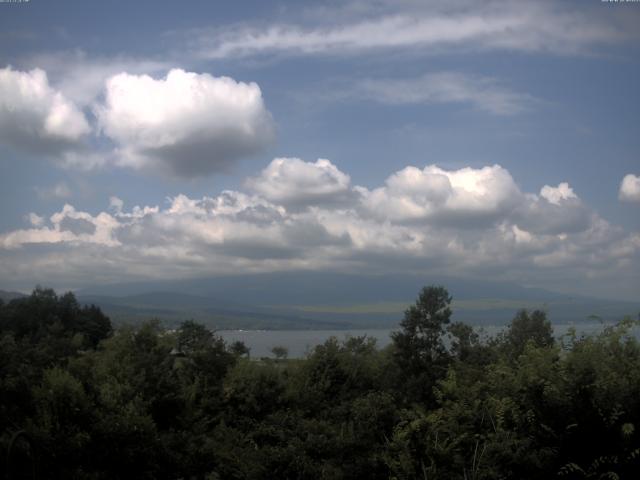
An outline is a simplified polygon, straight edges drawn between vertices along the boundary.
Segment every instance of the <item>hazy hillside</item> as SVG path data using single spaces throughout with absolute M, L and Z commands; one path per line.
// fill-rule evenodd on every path
M 273 304 L 317 304 L 348 305 L 356 303 L 387 301 L 415 301 L 408 292 L 418 292 L 423 285 L 440 284 L 448 286 L 454 298 L 476 299 L 481 298 L 503 298 L 507 299 L 544 300 L 565 298 L 565 295 L 539 289 L 525 288 L 516 284 L 425 275 L 363 275 L 314 272 L 284 272 L 280 273 L 250 274 L 168 281 L 125 283 L 79 289 L 78 294 L 92 294 L 114 296 L 126 296 L 146 294 L 150 292 L 168 292 L 211 297 L 229 303 L 260 305 Z
M 18 292 L 14 292 L 10 291 L 0 290 L 0 300 L 7 302 L 14 299 L 19 298 L 21 298 L 25 296 L 24 294 Z
M 430 284 L 444 284 L 451 292 L 454 299 L 452 307 L 454 319 L 477 325 L 502 325 L 508 323 L 519 309 L 544 309 L 553 323 L 578 323 L 597 319 L 607 322 L 614 322 L 628 315 L 636 317 L 640 311 L 640 303 L 566 295 L 540 289 L 532 289 L 506 283 L 400 275 L 366 276 L 321 273 L 277 273 L 234 276 L 179 281 L 127 283 L 87 288 L 76 292 L 81 303 L 98 305 L 117 323 L 137 323 L 149 318 L 157 318 L 172 327 L 187 319 L 194 319 L 217 329 L 310 329 L 387 328 L 395 327 L 421 287 Z M 25 295 L 0 289 L 0 299 L 6 302 Z
M 322 329 L 347 328 L 351 325 L 340 322 L 304 316 L 296 312 L 280 309 L 262 308 L 249 305 L 242 305 L 221 301 L 214 297 L 210 298 L 201 296 L 167 292 L 147 292 L 149 293 L 127 296 L 79 295 L 79 302 L 98 305 L 116 323 L 137 323 L 150 318 L 158 318 L 169 326 L 176 326 L 184 320 L 191 319 L 201 322 L 214 329 Z
M 305 329 L 334 328 L 386 328 L 395 326 L 422 286 L 432 284 L 443 284 L 452 292 L 454 319 L 480 325 L 504 324 L 510 321 L 518 309 L 545 309 L 552 321 L 558 323 L 593 321 L 594 316 L 606 321 L 616 321 L 627 315 L 636 316 L 640 310 L 640 303 L 625 302 L 567 295 L 505 283 L 401 275 L 365 276 L 320 273 L 292 274 L 281 273 L 222 277 L 183 281 L 138 283 L 89 288 L 78 292 L 81 301 L 100 305 L 116 321 L 135 321 L 153 316 L 171 322 L 193 318 L 220 329 L 232 328 Z

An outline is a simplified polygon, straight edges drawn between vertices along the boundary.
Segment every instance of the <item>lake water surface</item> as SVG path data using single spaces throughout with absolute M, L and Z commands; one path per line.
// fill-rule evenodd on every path
M 282 346 L 288 349 L 289 358 L 302 358 L 316 346 L 323 343 L 332 336 L 342 340 L 348 337 L 365 336 L 375 338 L 378 348 L 383 348 L 391 342 L 390 333 L 396 329 L 354 329 L 352 330 L 222 330 L 215 332 L 228 342 L 241 340 L 250 349 L 252 358 L 267 357 L 272 357 L 271 349 L 276 346 Z M 579 334 L 588 334 L 600 332 L 606 325 L 600 323 L 587 323 L 583 324 L 558 324 L 553 326 L 557 337 L 564 335 L 570 327 L 574 326 Z M 506 327 L 502 326 L 486 326 L 482 328 L 486 335 L 493 336 Z M 634 332 L 638 335 L 637 327 Z

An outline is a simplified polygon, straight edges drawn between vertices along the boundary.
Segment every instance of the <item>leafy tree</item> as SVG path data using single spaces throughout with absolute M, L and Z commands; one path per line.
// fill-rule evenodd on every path
M 283 360 L 287 358 L 288 354 L 288 350 L 286 347 L 282 346 L 275 346 L 271 349 L 271 353 L 275 356 L 275 358 L 279 360 Z
M 415 304 L 405 311 L 404 318 L 400 323 L 402 330 L 391 334 L 395 351 L 394 357 L 399 366 L 402 373 L 402 382 L 406 384 L 406 389 L 410 400 L 419 401 L 432 400 L 432 389 L 436 381 L 445 375 L 449 358 L 442 338 L 445 331 L 445 326 L 450 322 L 451 312 L 450 306 L 452 298 L 443 286 L 430 286 L 422 289 Z
M 227 407 L 227 413 L 230 417 L 228 423 L 233 423 L 240 415 L 248 417 L 254 420 L 260 419 L 266 414 L 276 411 L 286 403 L 284 395 L 286 388 L 286 379 L 283 375 L 282 370 L 271 362 L 260 364 L 248 361 L 240 361 L 232 368 L 226 376 L 224 384 L 224 396 Z
M 246 355 L 248 358 L 250 355 L 250 350 L 246 345 L 244 342 L 237 340 L 239 341 L 234 341 L 229 347 L 230 352 L 234 354 L 236 356 L 241 357 Z
M 548 320 L 544 311 L 536 310 L 530 313 L 526 310 L 520 310 L 516 315 L 512 321 L 505 336 L 506 346 L 509 355 L 514 358 L 523 353 L 525 347 L 528 342 L 532 342 L 536 347 L 546 347 L 554 344 L 553 328 Z

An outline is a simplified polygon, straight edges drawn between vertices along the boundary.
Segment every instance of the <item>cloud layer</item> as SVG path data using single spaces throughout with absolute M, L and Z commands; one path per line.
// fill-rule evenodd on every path
M 30 227 L 0 234 L 0 273 L 3 278 L 14 278 L 29 285 L 41 278 L 58 278 L 70 287 L 82 283 L 199 276 L 234 273 L 312 269 L 369 273 L 396 272 L 424 272 L 466 275 L 490 275 L 496 279 L 510 279 L 529 284 L 546 284 L 550 281 L 599 282 L 608 277 L 627 278 L 631 285 L 638 283 L 640 236 L 610 225 L 586 206 L 567 183 L 543 187 L 538 195 L 521 191 L 508 171 L 498 165 L 448 170 L 432 165 L 423 168 L 407 167 L 391 175 L 382 186 L 371 189 L 352 185 L 349 176 L 327 160 L 308 162 L 293 158 L 279 158 L 246 183 L 250 192 L 224 191 L 215 196 L 192 199 L 182 194 L 170 199 L 166 207 L 149 206 L 126 209 L 123 200 L 111 197 L 109 210 L 93 215 L 68 205 L 46 220 L 34 213 L 29 216 Z
M 96 124 L 92 126 L 78 105 L 50 85 L 46 73 L 38 68 L 24 73 L 8 67 L 0 70 L 0 142 L 21 150 L 51 158 L 63 165 L 87 169 L 112 164 L 119 166 L 188 178 L 223 171 L 239 159 L 264 150 L 275 138 L 274 122 L 264 104 L 261 91 L 257 84 L 237 82 L 229 77 L 218 77 L 173 69 L 164 78 L 156 79 L 150 76 L 119 73 L 105 79 L 102 94 L 91 102 Z M 81 84 L 76 96 L 86 102 L 87 91 L 96 94 L 93 77 L 90 88 Z
M 556 2 L 531 3 L 482 1 L 465 3 L 437 2 L 373 2 L 367 8 L 359 9 L 352 17 L 345 11 L 326 16 L 329 20 L 326 25 L 306 22 L 286 23 L 257 26 L 237 25 L 229 30 L 197 31 L 194 49 L 200 56 L 211 59 L 232 58 L 269 54 L 286 55 L 349 55 L 393 49 L 418 53 L 436 53 L 453 49 L 482 50 L 499 50 L 564 54 L 583 53 L 595 47 L 617 43 L 633 35 L 632 22 L 626 23 L 609 9 L 591 12 L 586 8 L 579 12 Z
M 480 110 L 497 115 L 511 115 L 522 112 L 531 106 L 535 101 L 531 96 L 514 92 L 502 86 L 494 79 L 485 77 L 471 76 L 453 72 L 438 72 L 411 79 L 386 79 L 366 80 L 361 83 L 354 95 L 391 105 L 422 104 L 467 103 Z

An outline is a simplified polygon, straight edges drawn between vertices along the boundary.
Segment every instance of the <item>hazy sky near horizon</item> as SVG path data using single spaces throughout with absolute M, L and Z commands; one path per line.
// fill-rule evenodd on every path
M 28 290 L 37 283 L 62 289 L 107 283 L 277 271 L 329 271 L 368 274 L 389 272 L 489 278 L 559 291 L 637 300 L 640 286 L 640 3 L 588 1 L 562 2 L 456 1 L 249 2 L 33 1 L 0 5 L 0 289 Z

